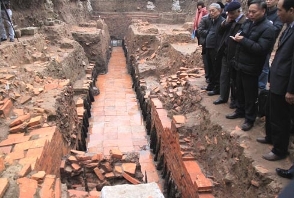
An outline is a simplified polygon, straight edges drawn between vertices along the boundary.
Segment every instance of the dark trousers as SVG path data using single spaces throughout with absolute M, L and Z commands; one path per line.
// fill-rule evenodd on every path
M 272 143 L 271 127 L 270 116 L 270 91 L 269 89 L 269 94 L 267 98 L 266 104 L 265 119 L 265 130 L 266 134 L 265 138 L 268 142 Z
M 221 71 L 220 76 L 220 97 L 219 99 L 226 101 L 228 101 L 229 95 L 231 89 L 231 101 L 234 101 L 236 98 L 236 71 L 230 64 L 225 54 L 222 59 Z
M 271 138 L 273 143 L 273 147 L 272 152 L 276 154 L 276 155 L 283 156 L 287 155 L 288 151 L 289 139 L 290 135 L 291 123 L 291 108 L 293 108 L 293 106 L 286 102 L 285 97 L 285 95 L 278 95 L 270 92 L 270 126 Z
M 237 90 L 237 104 L 236 102 L 237 107 L 236 112 L 241 114 L 245 114 L 245 122 L 247 122 L 254 123 L 257 115 L 256 100 L 257 102 L 258 92 L 258 76 L 256 76 L 250 75 L 245 73 L 238 69 L 237 74 L 236 82 Z
M 209 76 L 210 82 L 208 86 L 208 87 L 213 89 L 215 91 L 219 92 L 219 83 L 221 67 L 221 58 L 220 60 L 216 60 L 217 55 L 217 51 L 213 48 L 207 48 L 206 51 L 206 55 L 209 71 L 210 75 Z

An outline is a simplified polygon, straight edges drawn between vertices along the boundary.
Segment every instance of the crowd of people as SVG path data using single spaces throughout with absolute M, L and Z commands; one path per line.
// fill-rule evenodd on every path
M 273 144 L 272 150 L 262 156 L 265 160 L 274 161 L 286 158 L 288 154 L 288 148 L 291 129 L 291 124 L 294 120 L 293 112 L 294 102 L 294 0 L 248 0 L 247 9 L 246 13 L 243 12 L 241 3 L 237 0 L 226 0 L 225 6 L 220 2 L 210 4 L 207 9 L 202 1 L 198 1 L 194 24 L 194 29 L 197 33 L 198 44 L 202 46 L 202 56 L 204 65 L 206 82 L 209 84 L 201 89 L 207 90 L 207 96 L 220 95 L 213 103 L 216 105 L 226 103 L 230 100 L 229 108 L 236 109 L 230 114 L 226 115 L 226 119 L 244 118 L 244 122 L 240 128 L 244 131 L 249 131 L 254 125 L 257 115 L 257 104 L 259 93 L 263 90 L 268 90 L 268 95 L 266 99 L 266 121 L 265 128 L 266 136 L 257 138 L 257 142 L 265 144 Z M 294 178 L 294 165 L 289 169 L 276 169 L 277 174 L 283 177 L 290 178 Z M 278 46 L 276 50 L 274 58 L 270 65 L 270 59 L 275 43 L 278 38 Z M 286 29 L 280 34 L 285 23 Z
M 0 39 L 0 45 L 2 41 L 7 41 L 9 37 L 9 40 L 10 42 L 14 42 L 14 33 L 12 21 L 12 12 L 10 4 L 10 0 L 1 0 L 0 7 L 1 12 L 0 15 L 0 34 L 1 38 Z M 7 34 L 5 26 L 6 26 L 8 31 L 8 36 Z

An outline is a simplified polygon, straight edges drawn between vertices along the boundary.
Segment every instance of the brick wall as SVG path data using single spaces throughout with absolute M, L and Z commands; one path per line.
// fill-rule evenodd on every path
M 198 198 L 198 191 L 197 187 L 193 182 L 185 166 L 183 161 L 179 143 L 179 138 L 175 124 L 171 122 L 171 121 L 167 116 L 167 112 L 165 109 L 157 108 L 155 103 L 152 102 L 151 112 L 152 124 L 156 129 L 158 145 L 160 145 L 158 160 L 164 155 L 164 163 L 167 167 L 168 171 L 170 171 L 175 184 L 182 195 L 182 197 L 189 197 Z
M 41 170 L 46 172 L 46 174 L 55 174 L 58 178 L 60 174 L 59 170 L 62 157 L 70 152 L 70 148 L 63 139 L 61 132 L 56 128 L 56 130 L 50 142 L 48 140 L 44 146 L 43 152 L 41 156 L 37 161 L 35 166 L 35 170 L 40 171 L 42 171 Z

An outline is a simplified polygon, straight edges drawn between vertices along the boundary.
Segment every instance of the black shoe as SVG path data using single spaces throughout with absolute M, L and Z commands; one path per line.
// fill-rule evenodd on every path
M 221 99 L 218 99 L 214 101 L 213 104 L 217 105 L 220 104 L 225 103 L 227 102 Z
M 236 113 L 238 112 L 234 112 L 231 114 L 226 115 L 226 118 L 229 119 L 243 118 L 246 116 L 244 114 Z
M 253 127 L 253 123 L 249 122 L 245 122 L 245 124 L 244 122 L 241 128 L 243 131 L 248 131 Z
M 202 87 L 201 90 L 212 91 L 214 89 L 208 86 L 206 87 Z
M 234 101 L 230 103 L 229 108 L 232 109 L 236 109 L 237 107 L 235 102 Z
M 220 94 L 219 91 L 210 91 L 206 94 L 208 94 L 208 96 L 219 95 Z
M 2 38 L 1 37 L 1 41 L 6 41 L 8 39 Z
M 275 161 L 280 160 L 286 158 L 286 154 L 285 156 L 279 156 L 272 152 L 266 154 L 265 153 L 262 157 L 267 160 L 270 161 Z
M 284 169 L 276 168 L 276 173 L 281 177 L 291 179 L 293 178 L 293 173 L 288 170 Z
M 264 144 L 272 144 L 272 142 L 267 140 L 265 137 L 260 137 L 255 140 L 258 142 Z

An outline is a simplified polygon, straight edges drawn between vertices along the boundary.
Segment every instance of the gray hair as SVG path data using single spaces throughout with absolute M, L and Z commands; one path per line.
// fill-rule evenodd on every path
M 214 7 L 219 10 L 221 10 L 221 8 L 219 4 L 217 3 L 212 3 L 212 5 L 211 3 L 209 7 Z

